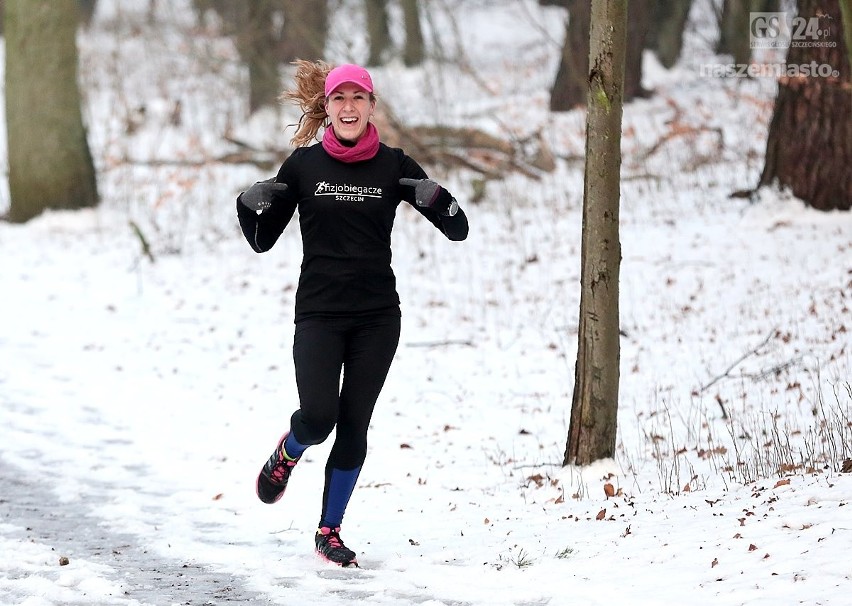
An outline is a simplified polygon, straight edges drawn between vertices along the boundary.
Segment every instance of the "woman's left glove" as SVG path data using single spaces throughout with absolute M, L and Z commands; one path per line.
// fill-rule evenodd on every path
M 275 193 L 279 193 L 284 191 L 288 188 L 286 183 L 276 183 L 274 178 L 268 180 L 255 183 L 240 195 L 239 199 L 242 204 L 248 208 L 256 212 L 268 209 L 272 204 Z
M 431 179 L 423 179 L 401 178 L 398 182 L 404 186 L 410 186 L 415 188 L 415 201 L 418 206 L 427 207 L 435 211 L 444 216 L 454 216 L 458 210 L 458 205 L 455 199 L 447 190 Z

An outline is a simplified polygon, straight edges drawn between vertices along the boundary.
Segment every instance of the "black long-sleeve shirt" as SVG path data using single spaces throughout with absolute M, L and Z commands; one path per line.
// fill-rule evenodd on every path
M 462 209 L 453 217 L 443 216 L 432 210 L 414 204 L 414 187 L 399 185 L 399 178 L 427 179 L 425 171 L 401 150 L 381 145 L 375 157 L 362 162 L 344 163 L 329 156 L 319 143 L 309 147 L 297 148 L 281 166 L 275 181 L 289 185 L 286 191 L 277 193 L 271 207 L 258 215 L 237 201 L 238 218 L 245 238 L 257 253 L 268 251 L 274 245 L 298 207 L 303 247 L 303 257 L 296 299 L 295 321 L 314 315 L 338 316 L 373 313 L 399 313 L 399 299 L 391 263 L 391 234 L 397 206 L 404 199 L 452 241 L 464 240 L 468 233 L 468 221 Z

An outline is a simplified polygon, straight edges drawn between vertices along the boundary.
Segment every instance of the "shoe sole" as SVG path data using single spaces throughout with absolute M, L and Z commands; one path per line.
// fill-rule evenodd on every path
M 256 481 L 256 494 L 261 502 L 268 504 L 273 504 L 278 502 L 283 496 L 286 489 L 282 490 L 279 494 L 270 501 L 263 499 L 260 494 L 260 489 L 259 485 L 260 481 L 260 474 Z
M 353 559 L 349 561 L 344 563 L 331 560 L 319 551 L 315 551 L 316 556 L 323 561 L 327 563 L 335 565 L 342 568 L 360 568 L 357 559 L 353 558 Z

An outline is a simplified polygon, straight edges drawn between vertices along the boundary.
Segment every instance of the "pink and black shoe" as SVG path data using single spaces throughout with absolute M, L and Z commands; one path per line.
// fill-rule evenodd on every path
M 258 476 L 256 484 L 256 491 L 259 498 L 262 502 L 269 504 L 277 502 L 283 495 L 293 469 L 297 465 L 298 459 L 292 460 L 287 457 L 284 452 L 284 443 L 290 432 L 284 434 L 274 452 L 262 468 Z
M 341 528 L 320 527 L 317 531 L 315 537 L 316 552 L 325 560 L 343 567 L 358 567 L 358 564 L 355 552 L 345 546 L 342 541 L 339 534 Z

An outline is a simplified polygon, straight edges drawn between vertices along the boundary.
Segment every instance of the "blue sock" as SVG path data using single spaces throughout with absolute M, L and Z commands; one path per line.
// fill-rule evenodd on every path
M 288 435 L 283 445 L 284 455 L 291 460 L 295 460 L 299 458 L 308 447 L 308 445 L 303 445 L 296 440 L 292 431 Z
M 328 493 L 323 517 L 320 524 L 321 527 L 335 528 L 340 526 L 349 500 L 351 496 L 361 470 L 360 466 L 350 470 L 332 469 L 330 475 Z

